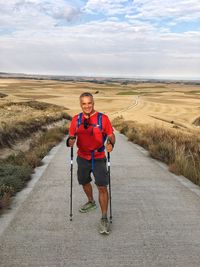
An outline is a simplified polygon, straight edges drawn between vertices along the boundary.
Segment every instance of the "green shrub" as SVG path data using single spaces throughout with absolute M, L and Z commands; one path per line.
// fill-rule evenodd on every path
M 32 170 L 30 167 L 26 166 L 22 166 L 7 164 L 0 164 L 0 179 L 1 195 L 2 193 L 2 188 L 12 188 L 13 190 L 13 192 L 17 192 L 23 188 L 26 183 L 30 178 Z

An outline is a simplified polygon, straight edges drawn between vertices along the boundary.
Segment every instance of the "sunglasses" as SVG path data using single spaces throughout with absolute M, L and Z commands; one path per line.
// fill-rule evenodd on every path
M 89 118 L 85 118 L 83 122 L 84 128 L 84 129 L 88 129 L 89 125 Z

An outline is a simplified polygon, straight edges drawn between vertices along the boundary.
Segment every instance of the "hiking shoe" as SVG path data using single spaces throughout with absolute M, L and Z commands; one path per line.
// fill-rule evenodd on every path
M 88 212 L 97 208 L 95 201 L 91 202 L 90 201 L 80 207 L 79 211 L 82 213 L 84 213 Z
M 99 233 L 102 234 L 107 234 L 107 236 L 110 232 L 110 226 L 107 218 L 102 218 L 100 221 L 99 229 Z

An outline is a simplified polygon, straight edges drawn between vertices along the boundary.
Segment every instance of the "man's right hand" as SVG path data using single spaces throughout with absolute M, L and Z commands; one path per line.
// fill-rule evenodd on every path
M 73 147 L 74 143 L 75 143 L 76 139 L 74 136 L 70 136 L 70 138 L 69 136 L 66 142 L 66 145 L 69 147 Z

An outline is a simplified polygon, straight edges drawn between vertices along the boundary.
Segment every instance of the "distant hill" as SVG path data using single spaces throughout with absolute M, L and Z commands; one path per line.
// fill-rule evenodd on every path
M 148 78 L 124 78 L 100 77 L 96 77 L 78 76 L 74 76 L 54 75 L 42 75 L 32 74 L 16 73 L 12 73 L 0 72 L 0 78 L 12 78 L 25 79 L 44 80 L 48 80 L 67 81 L 71 81 L 78 82 L 76 81 L 83 82 L 91 82 L 100 84 L 112 82 L 119 82 L 125 85 L 129 83 L 139 83 L 137 82 L 143 83 L 141 82 L 148 83 L 180 83 L 187 84 L 200 85 L 200 80 L 184 80 L 178 79 L 180 80 L 168 79 Z

